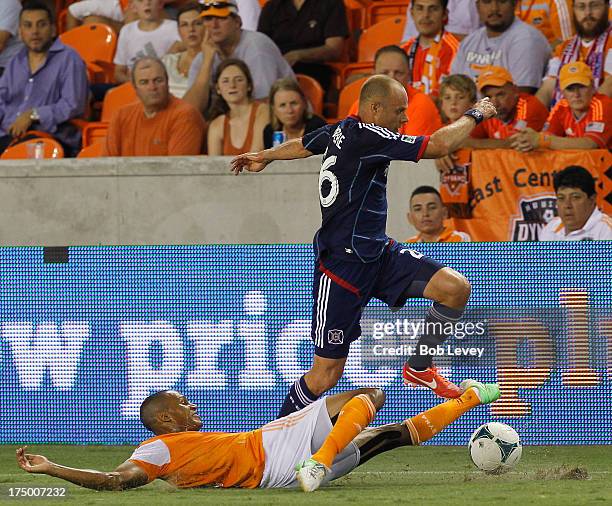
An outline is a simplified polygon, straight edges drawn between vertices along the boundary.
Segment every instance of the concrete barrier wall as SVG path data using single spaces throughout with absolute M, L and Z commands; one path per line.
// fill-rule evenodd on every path
M 320 157 L 288 162 L 275 162 L 262 173 L 233 176 L 229 171 L 229 157 L 178 157 L 174 158 L 115 158 L 0 161 L 0 245 L 153 245 L 160 244 L 299 243 L 310 242 L 320 223 L 318 184 Z M 415 187 L 424 184 L 437 186 L 438 174 L 432 161 L 426 160 L 417 163 L 394 162 L 389 170 L 388 186 L 389 208 L 388 234 L 402 241 L 414 231 L 406 220 L 408 197 Z

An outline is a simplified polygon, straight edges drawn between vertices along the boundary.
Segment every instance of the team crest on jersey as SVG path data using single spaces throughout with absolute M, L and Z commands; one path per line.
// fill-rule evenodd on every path
M 518 202 L 520 217 L 512 219 L 512 241 L 535 241 L 539 240 L 539 234 L 542 228 L 549 222 L 558 215 L 556 203 L 556 198 L 552 196 L 540 196 L 538 197 L 522 197 Z
M 343 344 L 344 335 L 343 334 L 343 330 L 342 330 L 333 329 L 328 331 L 328 343 L 331 344 Z

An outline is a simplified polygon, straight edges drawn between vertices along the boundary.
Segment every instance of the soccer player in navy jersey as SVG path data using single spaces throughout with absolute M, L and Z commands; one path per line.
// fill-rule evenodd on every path
M 447 336 L 442 333 L 442 326 L 460 320 L 470 294 L 470 284 L 463 275 L 395 242 L 386 235 L 387 202 L 386 197 L 387 172 L 391 160 L 417 161 L 422 158 L 439 158 L 455 151 L 478 123 L 496 115 L 495 107 L 485 98 L 453 123 L 428 136 L 408 136 L 397 133 L 406 118 L 407 95 L 403 86 L 387 76 L 377 75 L 367 79 L 360 93 L 359 117 L 350 116 L 338 123 L 324 127 L 271 149 L 240 155 L 231 161 L 232 171 L 237 175 L 243 170 L 259 173 L 272 161 L 305 158 L 315 154 L 324 154 L 318 184 L 323 223 L 313 240 L 316 257 L 313 291 L 314 297 L 312 331 L 315 353 L 312 368 L 293 384 L 278 415 L 283 416 L 306 407 L 336 385 L 343 373 L 351 342 L 361 337 L 360 317 L 363 309 L 374 296 L 392 307 L 402 307 L 408 298 L 424 297 L 433 301 L 425 321 L 442 325 L 426 325 L 429 331 L 420 336 L 415 353 L 403 367 L 404 382 L 427 386 L 444 399 L 461 396 L 461 389 L 440 375 L 432 364 L 432 357 L 419 350 L 441 344 Z

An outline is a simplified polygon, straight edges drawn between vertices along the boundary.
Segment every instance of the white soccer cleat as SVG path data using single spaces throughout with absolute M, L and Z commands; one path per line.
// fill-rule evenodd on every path
M 326 466 L 312 459 L 309 459 L 297 465 L 296 466 L 296 478 L 304 492 L 311 492 L 316 490 L 320 487 L 329 471 Z

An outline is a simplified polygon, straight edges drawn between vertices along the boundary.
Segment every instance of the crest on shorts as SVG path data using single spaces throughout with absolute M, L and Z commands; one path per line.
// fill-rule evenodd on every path
M 328 343 L 331 344 L 343 344 L 344 335 L 343 334 L 343 330 L 342 330 L 333 329 L 328 331 Z

